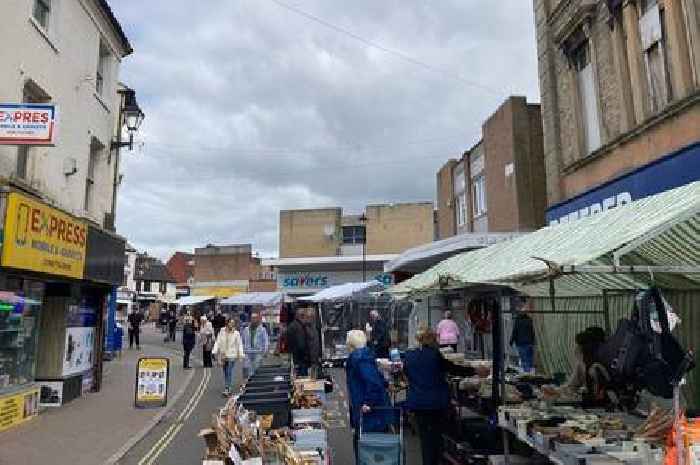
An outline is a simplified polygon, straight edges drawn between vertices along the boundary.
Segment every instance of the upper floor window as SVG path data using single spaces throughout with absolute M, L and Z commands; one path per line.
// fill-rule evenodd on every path
M 660 10 L 657 0 L 645 0 L 640 3 L 640 19 L 639 24 L 649 94 L 650 109 L 653 114 L 662 110 L 671 99 L 670 78 L 668 57 L 666 41 L 666 33 L 664 25 L 664 11 Z
M 474 217 L 477 218 L 487 213 L 487 208 L 486 181 L 485 176 L 481 175 L 473 178 L 473 187 L 474 209 Z
M 455 211 L 455 214 L 458 226 L 464 226 L 466 223 L 466 182 L 464 170 L 461 169 L 455 173 L 454 178 Z
M 576 75 L 576 84 L 578 92 L 579 106 L 579 112 L 583 134 L 584 147 L 587 155 L 601 146 L 600 118 L 599 114 L 593 66 L 591 58 L 591 49 L 589 40 L 584 40 L 571 52 L 571 59 Z
M 51 97 L 33 81 L 30 80 L 25 83 L 23 90 L 23 102 L 28 103 L 46 103 L 50 101 Z M 19 145 L 17 148 L 17 158 L 15 176 L 20 179 L 27 180 L 28 176 L 28 163 L 32 149 L 27 145 Z
M 34 0 L 33 13 L 34 18 L 45 30 L 49 30 L 49 21 L 51 13 L 51 0 Z
M 98 60 L 98 64 L 96 74 L 96 90 L 99 95 L 104 95 L 106 84 L 106 79 L 108 79 L 109 67 L 110 69 L 111 53 L 108 47 L 104 41 L 100 40 Z
M 365 226 L 345 226 L 342 228 L 343 232 L 343 244 L 363 244 L 365 241 Z
M 93 139 L 90 149 L 88 164 L 86 175 L 85 197 L 84 202 L 84 210 L 90 213 L 90 209 L 94 207 L 94 195 L 96 175 L 96 165 L 98 162 L 99 157 L 104 147 L 98 140 Z

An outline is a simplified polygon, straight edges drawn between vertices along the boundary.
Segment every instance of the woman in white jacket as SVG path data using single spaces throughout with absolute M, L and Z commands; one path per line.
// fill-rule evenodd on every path
M 224 396 L 228 396 L 232 393 L 234 385 L 233 372 L 236 360 L 241 360 L 245 358 L 244 348 L 240 334 L 236 328 L 236 323 L 233 319 L 229 319 L 224 330 L 220 331 L 211 353 L 215 354 L 223 367 L 225 383 Z

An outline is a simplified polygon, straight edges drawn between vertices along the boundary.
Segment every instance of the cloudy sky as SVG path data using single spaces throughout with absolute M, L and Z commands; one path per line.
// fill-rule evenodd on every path
M 435 198 L 435 172 L 448 158 L 457 157 L 479 139 L 481 122 L 510 94 L 526 95 L 530 101 L 539 101 L 533 12 L 531 0 L 205 0 L 117 0 L 110 2 L 136 50 L 122 65 L 121 79 L 135 90 L 147 117 L 138 136 L 139 148 L 124 157 L 122 187 L 119 200 L 118 229 L 136 246 L 166 259 L 173 250 L 189 250 L 207 243 L 250 243 L 265 257 L 277 253 L 277 226 L 279 209 L 340 206 L 350 213 L 358 213 L 366 204 L 430 200 Z

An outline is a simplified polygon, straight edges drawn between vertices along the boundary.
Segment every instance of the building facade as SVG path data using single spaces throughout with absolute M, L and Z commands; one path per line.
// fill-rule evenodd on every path
M 190 287 L 192 283 L 194 274 L 194 254 L 178 251 L 173 254 L 167 262 L 166 266 L 171 277 L 175 280 L 177 288 L 177 296 L 183 296 L 190 295 Z
M 278 290 L 294 295 L 308 295 L 330 286 L 351 282 L 376 279 L 388 284 L 393 282 L 392 275 L 384 272 L 384 264 L 405 250 L 434 240 L 434 214 L 432 202 L 368 205 L 362 215 L 344 215 L 341 207 L 281 211 L 279 225 L 279 259 L 263 260 L 264 264 L 275 268 Z
M 534 230 L 544 225 L 544 215 L 546 200 L 541 117 L 539 104 L 528 104 L 524 97 L 511 97 L 482 125 L 482 139 L 470 149 L 459 160 L 449 159 L 437 173 L 437 205 L 438 237 L 443 239 L 462 234 L 498 232 L 524 232 Z
M 133 50 L 105 0 L 9 0 L 1 2 L 0 55 L 0 179 L 0 205 L 3 241 L 0 274 L 0 431 L 13 426 L 35 415 L 38 405 L 58 406 L 88 391 L 101 388 L 103 351 L 111 342 L 116 289 L 123 281 L 125 240 L 113 233 L 116 154 L 110 149 L 120 108 L 117 87 L 120 62 Z M 40 126 L 50 120 L 46 139 L 35 137 Z
M 536 21 L 548 202 L 547 220 L 551 223 L 575 220 L 700 178 L 700 0 L 534 0 Z

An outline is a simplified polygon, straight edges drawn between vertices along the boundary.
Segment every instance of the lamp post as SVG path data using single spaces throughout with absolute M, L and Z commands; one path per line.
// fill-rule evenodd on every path
M 363 212 L 359 219 L 363 226 L 362 247 L 362 278 L 363 282 L 366 282 L 366 245 L 367 241 L 366 224 L 368 219 Z
M 134 134 L 140 127 L 145 115 L 139 106 L 136 100 L 135 91 L 129 88 L 123 88 L 118 90 L 119 99 L 120 103 L 116 135 L 116 139 L 111 142 L 110 149 L 115 152 L 115 164 L 113 178 L 113 196 L 112 200 L 110 229 L 114 230 L 114 226 L 116 214 L 116 206 L 117 190 L 119 182 L 119 168 L 121 148 L 128 147 L 130 151 L 133 150 L 133 142 Z M 129 134 L 129 141 L 122 141 L 122 131 L 125 126 Z

